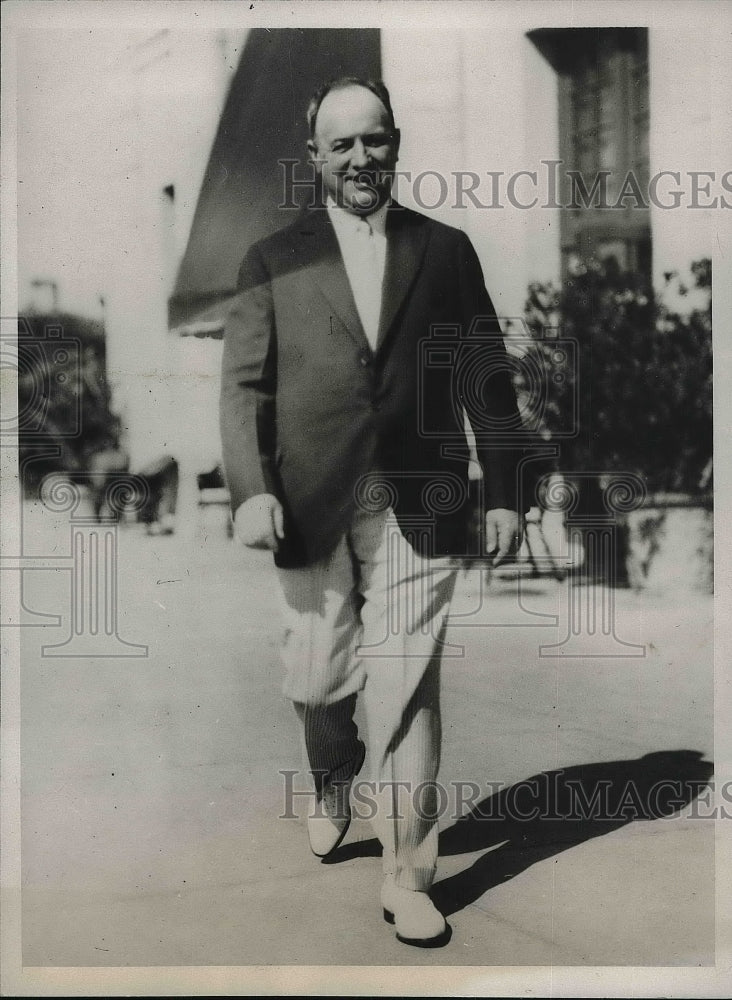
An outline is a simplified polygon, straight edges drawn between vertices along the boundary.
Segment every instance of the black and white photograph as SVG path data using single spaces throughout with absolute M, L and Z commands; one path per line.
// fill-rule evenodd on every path
M 2 868 L 2 996 L 728 996 L 732 986 L 732 744 L 730 733 L 729 409 L 732 219 L 732 2 L 454 0 L 55 3 L 11 0 L 2 5 Z

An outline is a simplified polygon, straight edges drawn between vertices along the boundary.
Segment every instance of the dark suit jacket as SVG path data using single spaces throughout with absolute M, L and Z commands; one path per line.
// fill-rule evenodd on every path
M 358 505 L 371 509 L 392 505 L 403 533 L 421 554 L 469 554 L 468 524 L 471 508 L 467 479 L 468 448 L 463 427 L 463 406 L 476 433 L 478 457 L 484 472 L 485 506 L 516 509 L 516 450 L 505 446 L 506 435 L 520 426 L 515 397 L 504 360 L 505 348 L 473 246 L 464 233 L 394 204 L 387 213 L 387 257 L 377 350 L 370 349 L 360 322 L 334 231 L 324 207 L 304 211 L 292 224 L 250 248 L 240 269 L 238 292 L 225 329 L 221 406 L 223 458 L 233 511 L 255 494 L 273 493 L 285 507 L 287 537 L 274 558 L 279 566 L 305 565 L 332 552 Z

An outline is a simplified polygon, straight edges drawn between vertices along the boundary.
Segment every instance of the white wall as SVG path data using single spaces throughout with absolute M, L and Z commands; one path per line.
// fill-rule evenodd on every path
M 484 34 L 471 35 L 466 57 L 466 129 L 469 136 L 468 159 L 475 171 L 505 171 L 499 182 L 499 208 L 468 210 L 468 228 L 483 262 L 487 285 L 500 316 L 521 317 L 529 281 L 557 279 L 559 272 L 559 210 L 541 208 L 545 189 L 543 159 L 557 159 L 558 151 L 556 78 L 525 34 L 525 28 L 507 20 L 501 22 L 494 20 Z M 530 177 L 517 178 L 512 199 L 508 190 L 509 178 L 521 171 L 536 172 L 536 186 Z M 537 196 L 537 206 L 521 209 L 517 204 L 530 204 Z
M 128 442 L 133 470 L 167 452 L 200 472 L 216 461 L 218 432 L 213 435 L 207 413 L 218 411 L 212 369 L 218 364 L 219 348 L 215 343 L 195 341 L 195 349 L 168 333 L 167 306 L 179 260 L 186 243 L 204 173 L 231 75 L 236 67 L 244 34 L 167 32 L 152 37 L 136 47 L 116 68 L 112 79 L 121 92 L 119 134 L 128 151 L 112 189 L 114 202 L 115 259 L 107 295 L 108 371 L 115 390 L 115 403 L 128 423 Z M 163 187 L 173 184 L 176 192 L 172 214 L 163 195 Z
M 412 185 L 399 180 L 396 195 L 407 205 L 468 232 L 481 259 L 487 286 L 500 316 L 521 316 L 528 281 L 556 279 L 559 273 L 559 243 L 557 210 L 537 208 L 525 210 L 510 205 L 506 189 L 508 177 L 519 170 L 539 171 L 538 183 L 542 190 L 541 160 L 556 158 L 558 146 L 556 81 L 553 72 L 525 36 L 525 28 L 504 12 L 500 17 L 487 17 L 481 29 L 446 32 L 385 29 L 382 34 L 383 72 L 403 136 L 399 168 L 412 173 Z M 474 205 L 468 195 L 457 197 L 456 172 L 472 172 L 480 177 L 474 194 L 480 205 Z M 424 171 L 439 171 L 447 181 L 448 200 L 437 206 L 441 189 L 434 178 L 425 179 L 421 189 L 414 190 L 414 178 Z M 532 201 L 531 181 L 517 183 L 516 196 L 523 202 Z M 488 171 L 502 171 L 495 199 Z
M 682 206 L 675 209 L 651 208 L 655 284 L 661 286 L 663 272 L 678 269 L 685 272 L 692 260 L 712 254 L 716 211 L 688 207 L 692 197 L 690 171 L 714 170 L 715 166 L 711 112 L 712 98 L 721 99 L 712 89 L 712 63 L 713 43 L 709 18 L 701 17 L 692 31 L 680 31 L 677 23 L 659 18 L 649 30 L 649 51 L 651 132 L 650 145 L 651 174 L 666 170 L 681 173 L 681 185 L 669 177 L 659 184 L 659 196 L 664 203 L 673 204 L 672 189 L 684 191 Z M 711 197 L 700 192 L 697 201 L 701 204 L 709 203 Z M 732 195 L 728 192 L 725 197 L 732 204 Z

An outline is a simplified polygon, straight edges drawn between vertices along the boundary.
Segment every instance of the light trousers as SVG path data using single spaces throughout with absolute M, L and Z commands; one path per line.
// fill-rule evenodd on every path
M 384 868 L 403 888 L 427 890 L 433 881 L 437 860 L 436 779 L 440 761 L 440 661 L 447 616 L 458 570 L 451 558 L 427 559 L 419 556 L 403 537 L 392 511 L 375 513 L 359 510 L 331 556 L 304 568 L 278 569 L 284 621 L 283 658 L 286 670 L 284 692 L 293 702 L 310 735 L 322 731 L 322 756 L 334 773 L 354 739 L 355 729 L 351 718 L 357 692 L 363 691 L 369 757 L 372 767 L 370 791 L 375 789 L 373 827 L 383 846 Z M 311 745 L 310 767 L 320 766 Z

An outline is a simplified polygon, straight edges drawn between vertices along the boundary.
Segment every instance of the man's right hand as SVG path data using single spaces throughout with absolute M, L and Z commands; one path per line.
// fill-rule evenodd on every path
M 252 548 L 262 548 L 276 551 L 278 547 L 278 539 L 284 539 L 284 517 L 282 505 L 273 494 L 259 494 L 246 501 L 237 508 L 234 518 L 234 534 L 239 543 Z

